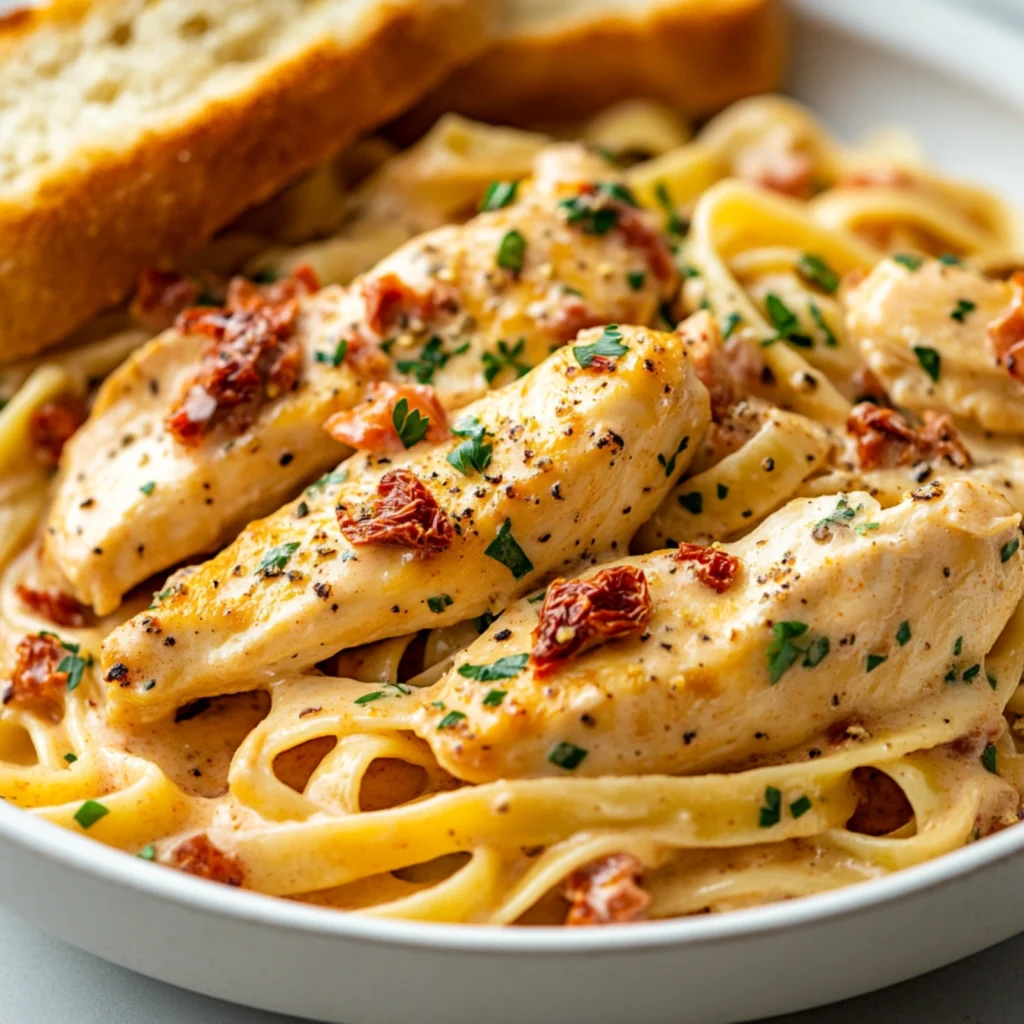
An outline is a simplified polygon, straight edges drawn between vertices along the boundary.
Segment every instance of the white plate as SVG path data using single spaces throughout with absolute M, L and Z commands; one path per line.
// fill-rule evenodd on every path
M 1024 930 L 1024 827 L 1014 828 L 933 862 L 871 883 L 758 910 L 608 929 L 501 929 L 376 921 L 217 886 L 149 864 L 0 805 L 0 901 L 39 926 L 108 960 L 186 988 L 257 1007 L 348 1024 L 403 1022 L 458 1024 L 620 1024 L 731 1022 L 781 1013 L 866 992 L 951 962 Z M 1019 171 L 1024 153 L 1024 40 L 961 11 L 918 0 L 799 0 L 794 91 L 843 135 L 854 137 L 882 122 L 906 124 L 921 136 L 931 157 L 946 169 L 999 187 L 1024 200 L 1024 184 Z

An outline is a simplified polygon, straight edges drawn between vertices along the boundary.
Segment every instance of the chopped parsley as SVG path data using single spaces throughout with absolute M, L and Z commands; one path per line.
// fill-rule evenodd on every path
M 996 677 L 990 672 L 986 669 L 986 678 L 989 685 L 992 690 L 996 690 L 998 686 L 998 681 Z
M 329 485 L 334 485 L 347 482 L 349 473 L 347 468 L 342 468 L 324 475 L 308 487 L 306 491 L 308 495 L 313 496 L 321 492 Z
M 721 332 L 723 340 L 728 340 L 737 328 L 742 322 L 742 318 L 740 314 L 734 311 L 727 315 L 721 327 Z
M 525 347 L 525 338 L 520 338 L 515 344 L 510 346 L 506 340 L 498 340 L 497 345 L 497 354 L 489 352 L 482 352 L 481 358 L 485 380 L 491 384 L 501 371 L 507 367 L 513 369 L 517 380 L 528 373 L 532 367 L 518 360 Z
M 522 269 L 524 261 L 527 241 L 521 233 L 514 229 L 505 233 L 499 246 L 496 259 L 497 265 L 502 269 L 518 274 Z
M 893 261 L 899 264 L 912 273 L 918 269 L 923 265 L 924 261 L 923 257 L 911 254 L 896 254 L 891 257 Z
M 791 620 L 775 623 L 773 627 L 774 638 L 766 650 L 771 685 L 776 684 L 789 668 L 803 655 L 802 666 L 810 668 L 816 667 L 830 652 L 830 642 L 826 636 L 818 635 L 806 641 L 796 642 L 798 638 L 804 636 L 808 629 L 807 624 Z
M 956 306 L 949 316 L 959 323 L 963 324 L 967 315 L 976 309 L 976 303 L 970 300 L 959 298 L 957 302 Z
M 686 235 L 690 226 L 677 214 L 665 181 L 659 181 L 655 187 L 655 195 L 658 202 L 666 214 L 665 230 L 670 234 L 677 235 Z
M 943 264 L 949 266 L 957 266 L 961 264 L 961 259 L 953 253 L 943 253 L 937 257 L 938 261 Z
M 561 741 L 549 753 L 547 758 L 549 762 L 566 770 L 575 770 L 585 759 L 589 755 L 587 750 L 567 741 Z
M 300 546 L 298 542 L 288 542 L 275 546 L 269 550 L 256 570 L 256 574 L 266 577 L 278 574 L 285 568 L 291 558 Z
M 938 382 L 941 371 L 941 357 L 938 351 L 933 348 L 922 346 L 914 346 L 913 350 L 921 367 L 931 379 L 934 382 Z
M 990 743 L 986 745 L 981 757 L 982 764 L 986 770 L 993 774 L 997 774 L 997 750 L 994 744 Z
M 490 183 L 479 206 L 479 212 L 491 211 L 501 209 L 511 204 L 515 199 L 519 185 L 518 181 L 496 181 Z
M 800 818 L 811 809 L 812 805 L 810 798 L 804 795 L 789 805 L 790 813 L 794 819 Z
M 504 565 L 513 575 L 516 580 L 520 580 L 533 571 L 534 567 L 532 563 L 512 534 L 510 518 L 506 518 L 494 538 L 485 550 L 484 554 Z
M 156 852 L 154 844 L 150 843 L 137 852 L 136 856 L 139 858 L 148 861 L 155 861 Z
M 809 253 L 804 253 L 800 258 L 797 264 L 797 270 L 800 276 L 807 282 L 816 286 L 828 294 L 833 295 L 837 291 L 840 283 L 838 274 L 834 271 L 823 257 Z
M 440 595 L 428 597 L 426 601 L 428 607 L 431 612 L 438 614 L 442 613 L 445 609 L 453 604 L 453 600 L 449 594 L 444 593 Z
M 678 496 L 677 500 L 680 505 L 692 514 L 697 515 L 701 514 L 703 510 L 703 498 L 700 492 L 694 491 Z
M 474 470 L 482 473 L 491 464 L 492 446 L 483 442 L 487 432 L 475 417 L 466 417 L 454 424 L 450 430 L 454 435 L 465 439 L 445 457 L 451 465 L 464 475 L 469 476 Z
M 1016 553 L 1020 546 L 1020 539 L 1015 537 L 1004 545 L 1000 551 L 1001 562 L 1005 563 Z
M 152 494 L 156 485 L 155 481 L 149 481 L 138 488 L 144 495 L 148 496 Z
M 330 365 L 335 368 L 340 367 L 346 356 L 349 342 L 345 339 L 340 339 L 332 352 L 316 351 L 314 357 L 316 362 Z
M 666 477 L 670 477 L 675 473 L 677 459 L 679 455 L 687 449 L 690 439 L 689 435 L 685 435 L 681 440 L 675 451 L 670 458 L 666 459 L 664 455 L 659 453 L 657 457 L 658 463 L 664 468 Z
M 813 340 L 799 331 L 800 324 L 795 314 L 775 293 L 768 293 L 765 297 L 765 307 L 768 318 L 776 332 L 776 336 L 762 341 L 762 346 L 766 347 L 779 340 L 785 340 L 797 347 L 804 348 L 813 348 Z
M 612 207 L 595 206 L 588 194 L 583 194 L 564 199 L 559 202 L 558 206 L 565 213 L 567 224 L 578 226 L 586 233 L 600 236 L 605 234 L 615 227 L 619 219 L 619 211 Z
M 358 705 L 365 705 L 388 696 L 384 690 L 377 690 L 362 695 L 354 700 L 354 703 Z
M 865 670 L 868 674 L 873 671 L 887 660 L 887 656 L 875 654 L 868 654 L 865 661 Z
M 432 384 L 435 372 L 445 366 L 452 356 L 463 354 L 470 347 L 468 342 L 449 352 L 444 351 L 442 339 L 435 335 L 430 338 L 422 350 L 418 359 L 414 360 L 400 360 L 396 362 L 396 367 L 400 373 L 413 375 L 419 384 Z
M 953 649 L 953 655 L 958 657 L 962 654 L 963 646 L 963 636 L 958 636 L 955 642 Z
M 465 719 L 466 715 L 462 712 L 456 710 L 452 710 L 445 714 L 438 724 L 437 728 L 439 731 L 451 728 L 455 726 L 461 721 Z
M 974 679 L 978 676 L 981 670 L 980 664 L 974 664 L 963 671 L 962 676 L 963 681 L 967 683 L 972 683 Z
M 60 658 L 60 663 L 57 667 L 57 672 L 68 672 L 68 692 L 78 689 L 82 681 L 82 675 L 92 664 L 92 657 L 84 657 L 78 653 L 78 644 L 60 644 L 71 652 Z M 72 645 L 75 649 L 71 650 Z
M 592 364 L 595 356 L 601 356 L 614 358 L 623 355 L 629 350 L 622 342 L 622 336 L 617 325 L 608 325 L 595 343 L 587 345 L 578 345 L 573 347 L 573 352 L 577 361 L 582 368 L 589 368 Z
M 643 288 L 646 278 L 646 272 L 641 270 L 627 273 L 627 282 L 632 290 L 637 291 Z
M 729 487 L 721 483 L 716 484 L 716 490 L 717 496 L 720 500 L 724 500 L 729 495 Z
M 824 336 L 824 342 L 827 347 L 838 347 L 838 341 L 832 329 L 828 323 L 819 307 L 815 302 L 811 301 L 809 304 L 809 310 L 812 318 L 818 328 Z
M 483 682 L 488 682 L 512 678 L 518 675 L 525 667 L 529 658 L 529 653 L 503 656 L 492 663 L 479 665 L 464 664 L 459 667 L 458 672 L 461 676 Z
M 423 415 L 416 409 L 410 410 L 408 400 L 403 397 L 395 405 L 392 411 L 392 423 L 404 447 L 408 449 L 424 439 L 429 429 L 430 422 L 429 417 Z
M 505 690 L 491 689 L 484 697 L 482 701 L 483 705 L 489 707 L 496 707 L 501 705 L 507 693 Z
M 896 633 L 895 638 L 899 646 L 904 646 L 908 643 L 912 635 L 909 620 L 905 620 L 900 623 Z
M 813 639 L 807 649 L 802 665 L 806 667 L 815 667 L 830 653 L 830 643 L 828 637 L 820 635 Z
M 87 830 L 102 818 L 110 813 L 108 808 L 97 801 L 91 800 L 87 800 L 78 809 L 73 816 L 74 819 L 83 830 Z
M 476 617 L 473 621 L 478 633 L 481 634 L 485 632 L 498 616 L 486 610 L 482 615 Z
M 62 757 L 69 765 L 75 763 L 78 759 L 77 755 L 72 752 L 68 752 Z
M 773 786 L 767 786 L 764 795 L 764 803 L 759 812 L 759 827 L 764 828 L 772 827 L 778 824 L 781 818 L 782 794 L 780 790 Z
M 869 523 L 858 524 L 854 526 L 854 530 L 858 535 L 862 536 L 871 531 L 879 530 L 880 526 L 879 522 L 867 522 Z

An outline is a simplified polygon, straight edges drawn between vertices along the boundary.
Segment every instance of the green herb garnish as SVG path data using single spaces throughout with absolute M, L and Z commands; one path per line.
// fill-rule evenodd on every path
M 911 254 L 896 254 L 891 257 L 893 261 L 901 265 L 909 271 L 913 272 L 919 269 L 924 263 L 924 258 Z
M 908 620 L 905 620 L 900 623 L 895 636 L 897 643 L 901 646 L 905 646 L 911 638 L 911 628 Z
M 514 655 L 508 655 L 498 659 L 494 663 L 480 665 L 464 664 L 459 667 L 458 673 L 464 677 L 486 682 L 512 678 L 519 674 L 525 667 L 529 658 L 528 652 Z
M 810 810 L 812 805 L 810 798 L 805 795 L 792 802 L 789 806 L 790 813 L 794 819 L 798 819 Z
M 587 345 L 578 345 L 573 347 L 573 352 L 577 361 L 582 368 L 589 368 L 593 363 L 595 356 L 600 356 L 613 358 L 623 355 L 629 350 L 622 342 L 622 336 L 617 325 L 607 325 L 597 342 Z
M 872 654 L 868 654 L 865 663 L 865 670 L 868 674 L 873 671 L 879 666 L 887 660 L 887 656 Z
M 785 340 L 797 347 L 806 348 L 813 348 L 813 340 L 799 331 L 800 325 L 798 319 L 791 309 L 775 293 L 768 293 L 765 297 L 765 309 L 771 323 L 777 335 L 762 342 L 763 347 L 769 345 L 778 340 Z
M 526 248 L 526 240 L 521 233 L 514 229 L 505 233 L 499 246 L 496 259 L 497 265 L 501 268 L 517 274 L 522 270 Z
M 938 351 L 932 348 L 924 346 L 914 346 L 913 350 L 917 358 L 920 365 L 933 382 L 938 382 L 941 371 L 941 357 Z
M 392 411 L 392 423 L 403 445 L 407 449 L 423 440 L 428 432 L 430 423 L 429 417 L 422 415 L 416 408 L 410 411 L 408 400 L 403 397 L 395 405 Z
M 521 338 L 511 347 L 507 341 L 501 339 L 497 343 L 497 354 L 489 352 L 482 352 L 481 358 L 485 380 L 490 385 L 501 371 L 506 368 L 514 369 L 517 380 L 528 373 L 532 367 L 519 361 L 518 357 L 522 354 L 525 347 L 525 338 Z
M 155 481 L 149 481 L 138 488 L 144 495 L 148 496 L 152 494 L 156 485 Z
M 567 741 L 561 741 L 549 753 L 547 758 L 549 762 L 566 770 L 574 770 L 584 761 L 588 754 L 587 750 Z
M 426 601 L 428 607 L 431 612 L 438 614 L 442 613 L 445 609 L 453 604 L 453 599 L 446 592 L 440 595 L 428 597 Z
M 981 761 L 985 769 L 993 774 L 997 774 L 997 750 L 994 744 L 988 743 L 981 756 Z
M 689 435 L 685 435 L 681 440 L 675 451 L 670 458 L 666 459 L 665 456 L 659 453 L 657 457 L 658 463 L 664 468 L 666 477 L 671 477 L 675 472 L 677 459 L 679 455 L 687 449 L 690 439 Z
M 694 491 L 678 496 L 677 500 L 680 505 L 692 514 L 697 515 L 701 514 L 703 510 L 703 498 L 700 492 Z
M 265 554 L 263 559 L 256 571 L 256 575 L 271 576 L 280 573 L 300 546 L 298 542 L 288 542 L 273 547 Z
M 335 368 L 340 367 L 346 356 L 348 349 L 348 340 L 342 339 L 337 342 L 333 352 L 316 351 L 314 357 L 316 362 L 330 365 Z
M 782 794 L 780 790 L 773 786 L 767 786 L 764 795 L 764 805 L 760 808 L 759 817 L 759 827 L 764 828 L 772 827 L 778 824 L 781 818 Z
M 520 580 L 533 571 L 534 567 L 531 561 L 511 533 L 511 524 L 510 519 L 506 518 L 494 538 L 485 550 L 484 554 L 504 565 L 513 575 L 516 580 Z
M 83 830 L 87 830 L 103 817 L 110 813 L 108 808 L 99 802 L 92 800 L 87 800 L 78 809 L 73 816 L 74 819 Z
M 834 294 L 838 289 L 840 283 L 838 274 L 832 269 L 823 257 L 805 252 L 800 258 L 797 264 L 797 270 L 800 276 L 807 282 L 816 286 L 828 294 Z
M 479 212 L 491 211 L 501 209 L 511 204 L 515 199 L 519 184 L 517 181 L 496 181 L 490 183 L 479 206 Z
M 977 308 L 976 303 L 970 300 L 959 298 L 957 302 L 955 309 L 950 313 L 950 317 L 961 324 L 964 323 L 966 316 Z
M 1009 541 L 1001 548 L 1000 553 L 1001 562 L 1005 563 L 1016 553 L 1020 546 L 1020 540 L 1016 537 Z

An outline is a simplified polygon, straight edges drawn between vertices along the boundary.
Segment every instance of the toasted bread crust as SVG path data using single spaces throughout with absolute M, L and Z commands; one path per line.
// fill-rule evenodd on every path
M 782 0 L 652 0 L 647 14 L 604 13 L 578 22 L 510 32 L 433 92 L 400 124 L 401 133 L 431 123 L 440 113 L 452 110 L 470 117 L 520 126 L 546 126 L 567 122 L 624 99 L 643 97 L 661 100 L 684 113 L 703 117 L 747 95 L 778 89 L 784 71 L 786 54 L 786 26 Z
M 424 2 L 380 9 L 367 19 L 358 41 L 346 46 L 325 39 L 276 69 L 245 93 L 210 105 L 184 125 L 155 130 L 132 148 L 98 153 L 58 170 L 37 191 L 31 201 L 0 197 L 0 363 L 34 354 L 54 342 L 96 312 L 126 296 L 141 269 L 169 261 L 206 241 L 216 230 L 367 129 L 399 113 L 452 68 L 478 50 L 486 36 L 488 4 L 467 0 L 457 18 L 452 17 L 453 5 Z M 39 14 L 12 18 L 4 27 L 0 48 L 30 33 Z

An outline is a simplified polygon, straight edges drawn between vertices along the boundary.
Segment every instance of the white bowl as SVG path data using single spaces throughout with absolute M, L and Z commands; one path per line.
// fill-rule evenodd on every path
M 730 1022 L 786 1012 L 862 993 L 949 963 L 1024 930 L 1024 828 L 1014 828 L 935 861 L 885 878 L 827 894 L 749 911 L 605 929 L 511 929 L 407 923 L 369 919 L 222 887 L 149 864 L 0 804 L 0 902 L 57 936 L 123 966 L 195 991 L 266 1009 L 348 1024 L 395 1022 L 585 1024 Z M 1024 40 L 961 11 L 918 0 L 799 0 L 793 92 L 843 135 L 856 136 L 881 122 L 905 124 L 920 135 L 934 161 L 948 170 L 998 187 L 1024 201 L 1024 113 Z

